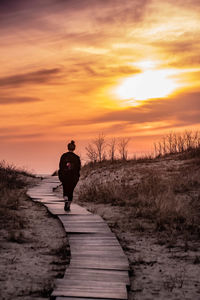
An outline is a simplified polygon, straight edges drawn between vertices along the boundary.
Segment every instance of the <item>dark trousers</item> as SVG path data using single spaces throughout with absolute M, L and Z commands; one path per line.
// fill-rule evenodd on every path
M 76 180 L 67 180 L 63 182 L 62 181 L 63 189 L 63 196 L 67 196 L 68 197 L 68 201 L 70 201 L 70 203 L 73 199 L 73 193 L 76 186 L 78 182 L 78 179 L 74 179 Z

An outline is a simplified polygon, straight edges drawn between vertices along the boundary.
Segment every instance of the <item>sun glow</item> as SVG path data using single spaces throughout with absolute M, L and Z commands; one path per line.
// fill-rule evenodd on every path
M 180 86 L 172 76 L 176 74 L 176 70 L 149 70 L 149 69 L 139 74 L 125 79 L 117 88 L 115 92 L 118 97 L 123 100 L 129 99 L 138 100 L 145 100 L 153 98 L 160 98 L 165 97 L 171 94 L 174 90 Z

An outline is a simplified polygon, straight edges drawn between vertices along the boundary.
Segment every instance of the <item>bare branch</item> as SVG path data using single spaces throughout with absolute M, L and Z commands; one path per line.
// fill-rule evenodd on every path
M 128 156 L 128 143 L 130 142 L 130 138 L 120 138 L 118 145 L 118 149 L 122 160 L 127 160 Z
M 116 143 L 116 138 L 112 138 L 110 142 L 109 144 L 108 142 L 109 150 L 109 157 L 112 162 L 115 160 L 116 147 L 117 141 Z
M 105 143 L 105 136 L 102 132 L 101 135 L 100 133 L 96 139 L 94 139 L 93 144 L 95 145 L 96 149 L 96 150 L 98 157 L 99 162 L 101 162 L 105 157 L 105 152 L 104 152 L 106 144 Z

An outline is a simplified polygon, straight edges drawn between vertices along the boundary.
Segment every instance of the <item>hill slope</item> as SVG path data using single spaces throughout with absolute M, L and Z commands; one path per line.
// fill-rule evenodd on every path
M 191 155 L 174 155 L 163 158 L 141 162 L 132 161 L 114 164 L 106 163 L 83 167 L 82 175 L 76 191 L 76 201 L 102 216 L 108 223 L 119 239 L 125 251 L 129 258 L 132 269 L 132 284 L 129 299 L 198 299 L 200 295 L 200 208 L 200 159 L 197 153 L 194 158 L 187 158 Z

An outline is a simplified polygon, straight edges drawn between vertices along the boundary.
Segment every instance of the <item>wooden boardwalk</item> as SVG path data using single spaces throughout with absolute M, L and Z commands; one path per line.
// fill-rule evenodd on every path
M 53 189 L 60 183 L 57 177 L 48 177 L 43 180 L 41 184 L 28 190 L 28 194 L 33 200 L 41 202 L 45 205 L 52 214 L 57 215 L 63 224 L 69 240 L 71 253 L 71 258 L 69 267 L 67 268 L 63 279 L 56 280 L 56 287 L 51 295 L 51 299 L 62 300 L 100 300 L 119 299 L 123 300 L 127 299 L 127 288 L 129 285 L 129 278 L 128 274 L 129 268 L 129 263 L 116 237 L 110 230 L 108 226 L 100 216 L 92 214 L 84 208 L 76 204 L 72 204 L 70 213 L 63 210 L 64 204 L 63 198 L 59 198 L 53 193 Z

